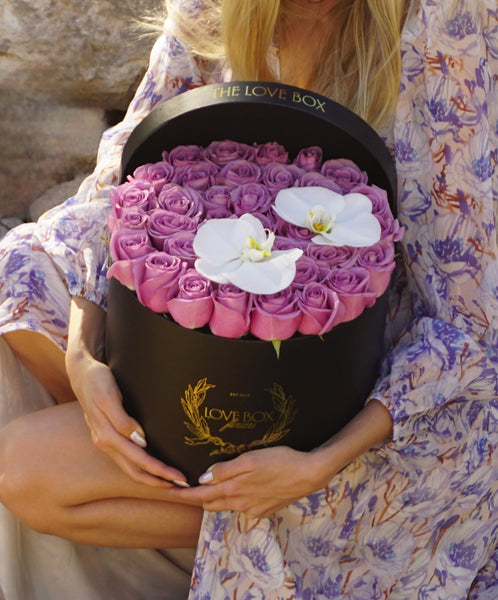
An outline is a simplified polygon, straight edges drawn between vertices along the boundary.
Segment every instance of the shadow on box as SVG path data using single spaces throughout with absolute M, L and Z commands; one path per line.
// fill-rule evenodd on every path
M 341 324 L 323 336 L 301 336 L 283 341 L 279 359 L 271 343 L 253 339 L 222 339 L 203 331 L 186 329 L 142 306 L 133 292 L 110 279 L 106 340 L 107 361 L 123 394 L 125 409 L 144 426 L 150 453 L 183 472 L 191 484 L 212 464 L 253 448 L 282 444 L 308 451 L 330 438 L 361 409 L 376 380 L 383 351 L 383 339 L 387 299 L 385 294 L 353 321 Z M 274 83 L 237 82 L 205 86 L 182 94 L 158 106 L 133 131 L 124 149 L 122 161 L 122 181 L 140 165 L 161 160 L 161 153 L 178 145 L 195 144 L 206 146 L 213 141 L 228 139 L 251 144 L 277 141 L 285 147 L 292 159 L 302 147 L 322 146 L 325 158 L 349 158 L 369 174 L 369 182 L 386 189 L 394 212 L 395 172 L 391 157 L 380 137 L 358 116 L 326 98 L 298 88 Z

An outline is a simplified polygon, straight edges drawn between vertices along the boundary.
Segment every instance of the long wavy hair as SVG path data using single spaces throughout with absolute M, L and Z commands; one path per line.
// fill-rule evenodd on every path
M 365 119 L 374 127 L 379 127 L 392 113 L 398 95 L 401 68 L 400 35 L 406 11 L 406 2 L 402 0 L 339 0 L 334 7 L 330 35 L 326 35 L 314 62 L 310 67 L 308 88 L 343 104 Z M 306 10 L 298 0 L 203 0 L 204 9 L 200 17 L 197 9 L 190 14 L 177 2 L 166 0 L 167 9 L 177 25 L 176 33 L 207 68 L 211 61 L 225 59 L 229 62 L 234 79 L 271 81 L 277 78 L 269 60 L 270 49 L 277 41 L 285 38 L 287 22 L 300 14 L 305 18 Z

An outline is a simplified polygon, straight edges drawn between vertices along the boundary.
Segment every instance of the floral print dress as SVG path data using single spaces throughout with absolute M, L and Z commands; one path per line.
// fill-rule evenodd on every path
M 347 598 L 354 600 L 496 600 L 498 596 L 498 455 L 498 280 L 496 211 L 498 189 L 497 150 L 498 124 L 498 12 L 496 0 L 412 0 L 402 39 L 402 84 L 393 130 L 385 136 L 395 155 L 399 183 L 398 216 L 406 230 L 401 249 L 402 265 L 394 280 L 387 340 L 390 348 L 372 395 L 390 410 L 394 424 L 392 440 L 358 458 L 334 478 L 326 488 L 283 509 L 270 518 L 257 520 L 233 512 L 205 513 L 191 584 L 189 600 L 318 600 Z M 85 181 L 76 196 L 33 223 L 16 228 L 0 243 L 0 333 L 25 327 L 43 333 L 64 349 L 70 295 L 81 295 L 105 306 L 106 223 L 109 210 L 108 187 L 117 184 L 120 152 L 131 130 L 157 103 L 190 88 L 209 82 L 173 35 L 168 21 L 165 34 L 156 44 L 149 69 L 123 122 L 103 136 L 96 173 Z M 1 396 L 0 425 L 19 411 L 18 405 Z M 228 69 L 211 74 L 211 82 L 230 77 Z M 163 595 L 134 595 L 138 598 L 168 598 L 166 574 Z M 199 10 L 197 2 L 182 2 L 184 10 Z M 142 564 L 142 585 L 147 579 L 147 568 Z M 7 581 L 0 564 L 0 586 Z

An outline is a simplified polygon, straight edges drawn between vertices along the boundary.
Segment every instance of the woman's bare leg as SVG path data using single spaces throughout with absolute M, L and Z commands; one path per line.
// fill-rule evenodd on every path
M 67 376 L 64 359 L 64 354 L 57 345 L 42 334 L 27 330 L 19 330 L 3 334 L 3 338 L 22 362 L 42 384 L 49 393 L 60 403 L 76 400 Z
M 0 430 L 0 501 L 33 529 L 82 543 L 121 547 L 190 547 L 196 545 L 202 512 L 199 508 L 170 502 L 165 488 L 156 488 L 135 483 L 124 474 L 108 456 L 94 446 L 81 409 L 75 398 L 66 373 L 63 352 L 44 335 L 34 332 L 22 330 L 4 334 L 4 339 L 23 363 L 54 397 L 61 405 L 23 416 Z
M 75 402 L 44 409 L 17 419 L 0 431 L 0 499 L 8 508 L 33 529 L 81 543 L 106 546 L 143 548 L 192 547 L 196 545 L 202 514 L 201 508 L 170 502 L 167 487 L 152 487 L 137 483 L 128 478 L 109 457 L 96 448 L 92 441 L 80 405 Z

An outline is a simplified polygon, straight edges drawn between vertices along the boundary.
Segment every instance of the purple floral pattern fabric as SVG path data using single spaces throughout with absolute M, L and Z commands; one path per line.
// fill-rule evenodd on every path
M 498 18 L 496 0 L 413 0 L 404 30 L 402 83 L 394 129 L 385 135 L 396 159 L 399 182 L 398 217 L 406 229 L 401 249 L 402 264 L 394 280 L 388 338 L 391 348 L 372 396 L 389 408 L 394 422 L 393 440 L 357 459 L 330 482 L 328 487 L 261 521 L 231 512 L 205 514 L 192 580 L 190 600 L 318 600 L 348 598 L 355 600 L 495 600 L 498 595 L 497 561 L 498 503 L 497 471 L 498 373 L 498 273 L 496 236 L 498 104 Z M 105 270 L 109 187 L 117 184 L 121 149 L 133 128 L 156 104 L 186 90 L 207 83 L 194 60 L 175 39 L 168 21 L 165 32 L 154 48 L 149 69 L 123 122 L 103 135 L 96 172 L 83 183 L 77 195 L 45 215 L 37 224 L 22 225 L 0 242 L 0 333 L 26 327 L 44 333 L 64 350 L 70 295 L 81 295 L 105 306 L 106 285 Z M 221 70 L 210 75 L 214 82 L 230 75 Z

